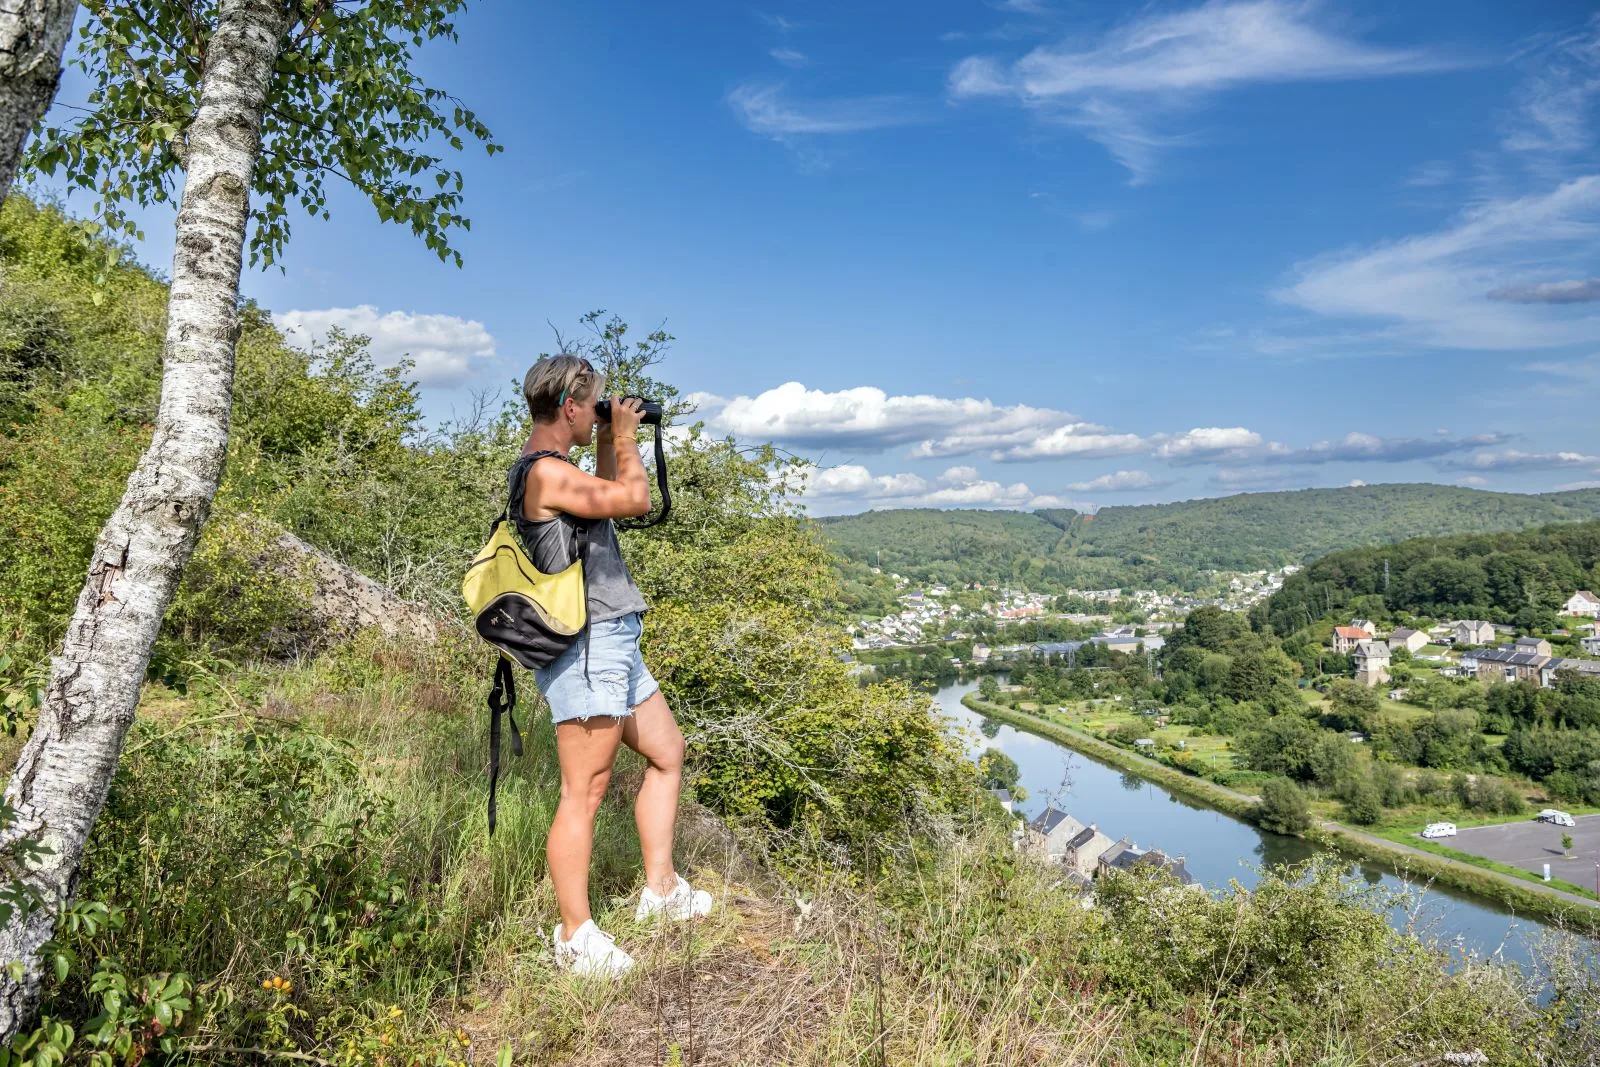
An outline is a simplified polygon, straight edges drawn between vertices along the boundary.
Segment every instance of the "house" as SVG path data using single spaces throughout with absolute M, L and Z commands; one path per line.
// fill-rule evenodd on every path
M 1349 627 L 1362 631 L 1366 638 L 1372 638 L 1376 636 L 1377 631 L 1373 621 L 1364 619 L 1355 619 L 1350 622 Z
M 1357 645 L 1353 653 L 1356 667 L 1355 679 L 1360 683 L 1370 687 L 1389 682 L 1390 650 L 1386 643 L 1373 640 L 1364 640 Z
M 1158 849 L 1153 849 L 1136 858 L 1133 862 L 1133 869 L 1148 868 L 1152 867 L 1164 870 L 1184 886 L 1198 886 L 1198 881 L 1187 869 L 1183 857 L 1173 858 Z
M 975 643 L 972 647 L 972 660 L 974 665 L 982 665 L 986 663 L 990 656 L 991 652 L 990 647 L 980 643 Z
M 1553 658 L 1543 668 L 1540 681 L 1543 687 L 1553 687 L 1556 683 L 1558 674 L 1563 671 L 1572 672 L 1587 678 L 1600 678 L 1600 661 L 1569 658 Z
M 1551 647 L 1548 641 L 1540 638 L 1532 637 L 1517 638 L 1512 647 L 1517 652 L 1531 653 L 1547 657 L 1551 655 Z
M 1122 626 L 1113 630 L 1109 630 L 1096 635 L 1089 640 L 1094 643 L 1114 651 L 1125 653 L 1133 653 L 1139 650 L 1140 640 L 1131 626 Z
M 1429 639 L 1427 634 L 1414 629 L 1403 627 L 1396 627 L 1387 638 L 1388 647 L 1392 650 L 1404 647 L 1408 652 L 1416 653 L 1428 643 Z
M 1014 810 L 1012 797 L 1008 790 L 1004 788 L 994 788 L 989 790 L 990 794 L 994 796 L 999 802 L 1003 809 L 1009 814 Z
M 1600 597 L 1587 590 L 1579 590 L 1563 605 L 1562 612 L 1569 615 L 1574 615 L 1592 618 L 1600 618 Z
M 1600 655 L 1600 636 L 1587 636 L 1580 639 L 1580 644 L 1584 652 L 1590 655 Z
M 1452 623 L 1451 630 L 1455 644 L 1480 645 L 1493 644 L 1497 638 L 1493 624 L 1480 620 L 1465 620 Z
M 1048 805 L 1029 825 L 1028 839 L 1032 849 L 1052 860 L 1060 860 L 1065 853 L 1066 845 L 1084 829 L 1083 825 L 1071 816 Z
M 1112 840 L 1093 825 L 1082 830 L 1066 843 L 1061 861 L 1072 870 L 1086 877 L 1092 876 L 1097 868 L 1099 859 L 1113 844 Z
M 1105 850 L 1097 859 L 1097 873 L 1101 874 L 1113 870 L 1126 870 L 1136 858 L 1144 853 L 1140 850 L 1124 836 Z
M 1155 742 L 1152 738 L 1144 737 L 1135 740 L 1135 747 L 1142 751 L 1152 751 L 1155 747 Z
M 1542 684 L 1544 668 L 1551 662 L 1551 657 L 1533 652 L 1522 652 L 1509 647 L 1479 651 L 1462 657 L 1462 668 L 1470 666 L 1480 681 L 1505 681 L 1512 682 L 1530 680 Z
M 1360 642 L 1371 639 L 1371 635 L 1358 627 L 1348 626 L 1337 626 L 1333 632 L 1333 650 L 1335 654 L 1350 654 Z

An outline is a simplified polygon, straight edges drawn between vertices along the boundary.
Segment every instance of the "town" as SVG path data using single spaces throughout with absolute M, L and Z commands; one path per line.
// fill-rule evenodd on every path
M 1209 572 L 1208 588 L 1199 593 L 1174 593 L 1148 589 L 1067 590 L 1057 595 L 975 584 L 958 591 L 938 582 L 898 595 L 901 611 L 876 619 L 860 619 L 848 625 L 854 651 L 899 648 L 942 641 L 960 641 L 996 635 L 1010 624 L 1051 620 L 1088 627 L 1119 623 L 1091 639 L 1121 652 L 1159 649 L 1161 640 L 1156 635 L 1177 625 L 1192 609 L 1207 605 L 1242 612 L 1280 589 L 1285 578 L 1301 569 L 1295 564 L 1271 571 Z M 897 589 L 907 589 L 912 582 L 899 574 L 889 574 Z M 981 644 L 974 645 L 974 661 L 982 663 Z

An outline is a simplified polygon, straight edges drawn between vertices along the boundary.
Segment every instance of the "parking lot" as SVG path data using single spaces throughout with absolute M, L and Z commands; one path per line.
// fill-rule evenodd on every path
M 1540 874 L 1546 861 L 1551 865 L 1551 875 L 1592 889 L 1595 879 L 1595 863 L 1600 860 L 1600 815 L 1576 816 L 1574 827 L 1564 827 L 1532 820 L 1482 827 L 1460 828 L 1456 837 L 1440 839 L 1439 843 L 1456 850 L 1482 856 Z M 1562 833 L 1572 835 L 1574 859 L 1563 859 L 1561 845 Z

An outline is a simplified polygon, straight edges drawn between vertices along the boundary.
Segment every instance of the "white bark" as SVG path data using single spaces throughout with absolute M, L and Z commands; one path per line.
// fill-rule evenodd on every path
M 105 800 L 135 710 L 154 640 L 211 505 L 226 454 L 237 327 L 237 298 L 252 176 L 259 152 L 261 117 L 288 15 L 281 0 L 222 0 L 189 142 L 185 186 L 177 221 L 160 407 L 152 443 L 127 483 L 124 496 L 100 536 L 60 653 L 54 659 L 44 707 L 5 792 L 26 827 L 35 826 L 51 851 L 27 876 L 50 905 L 0 931 L 0 962 L 21 961 L 25 975 L 20 983 L 0 973 L 0 1038 L 10 1038 L 37 1010 L 41 973 L 39 948 L 52 934 L 58 908 L 72 899 L 86 838 Z
M 62 53 L 78 7 L 78 0 L 0 0 L 0 201 L 10 189 L 29 133 L 54 98 L 60 77 Z

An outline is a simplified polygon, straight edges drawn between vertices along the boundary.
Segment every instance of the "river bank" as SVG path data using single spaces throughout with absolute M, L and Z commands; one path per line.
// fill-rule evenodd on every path
M 1380 839 L 1335 822 L 1324 822 L 1301 836 L 1309 843 L 1377 864 L 1406 879 L 1452 887 L 1492 901 L 1511 912 L 1592 934 L 1600 933 L 1600 905 L 1557 890 Z M 971 691 L 960 698 L 961 704 L 974 712 L 1061 745 L 1109 765 L 1152 781 L 1173 793 L 1201 803 L 1253 825 L 1256 799 L 1133 753 L 1057 723 L 985 701 Z

